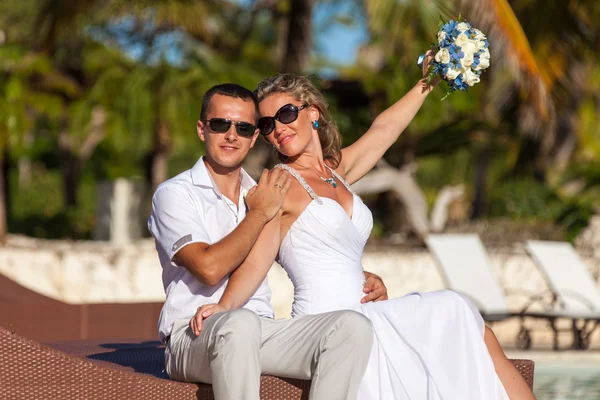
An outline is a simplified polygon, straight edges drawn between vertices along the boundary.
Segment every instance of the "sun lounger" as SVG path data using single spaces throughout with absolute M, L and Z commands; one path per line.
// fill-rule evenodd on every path
M 26 337 L 42 342 L 79 339 L 99 339 L 115 337 L 153 340 L 157 338 L 156 326 L 162 303 L 127 303 L 69 304 L 55 300 L 30 290 L 5 277 L 0 274 L 0 325 L 17 332 Z
M 564 315 L 572 320 L 573 348 L 578 349 L 588 348 L 591 335 L 596 328 L 600 319 L 600 290 L 590 272 L 570 243 L 565 242 L 535 241 L 527 241 L 526 248 L 546 279 L 555 296 L 555 307 Z M 556 330 L 556 325 L 552 328 Z
M 54 348 L 37 343 L 0 328 L 0 380 L 2 387 L 0 398 L 13 400 L 26 399 L 142 399 L 146 400 L 161 399 L 214 399 L 210 385 L 178 382 L 167 379 L 163 370 L 164 360 L 163 349 L 159 342 L 144 342 L 122 341 L 110 343 L 100 343 L 96 341 L 80 341 L 53 343 Z M 274 400 L 295 400 L 308 399 L 310 381 L 263 376 L 261 380 L 261 399 Z M 529 360 L 511 360 L 531 388 L 533 384 L 534 363 Z
M 426 238 L 426 242 L 436 261 L 447 284 L 450 289 L 465 295 L 476 305 L 486 321 L 491 322 L 498 321 L 513 317 L 521 317 L 521 327 L 517 335 L 516 345 L 521 348 L 530 348 L 532 341 L 530 331 L 525 325 L 525 317 L 544 319 L 549 321 L 552 326 L 556 319 L 565 316 L 562 311 L 554 309 L 550 299 L 547 303 L 543 305 L 544 293 L 522 293 L 529 297 L 528 302 L 522 307 L 518 309 L 509 309 L 505 299 L 505 294 L 499 282 L 483 245 L 477 234 L 431 234 Z M 542 305 L 535 311 L 531 310 L 532 306 L 537 304 Z M 557 338 L 555 333 L 555 344 L 557 347 Z

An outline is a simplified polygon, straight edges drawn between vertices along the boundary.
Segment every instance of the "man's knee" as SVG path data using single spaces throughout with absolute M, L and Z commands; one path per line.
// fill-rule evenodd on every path
M 216 326 L 216 333 L 221 339 L 229 342 L 234 341 L 248 341 L 249 344 L 257 339 L 260 339 L 261 324 L 258 317 L 253 311 L 241 308 L 227 312 L 222 315 Z
M 227 332 L 240 333 L 250 335 L 260 334 L 260 321 L 258 316 L 253 312 L 243 308 L 227 311 L 220 319 L 217 330 L 220 332 Z
M 371 345 L 373 341 L 373 331 L 371 322 L 367 317 L 360 313 L 353 311 L 342 311 L 339 316 L 339 334 L 346 337 L 351 342 L 366 348 L 370 350 Z

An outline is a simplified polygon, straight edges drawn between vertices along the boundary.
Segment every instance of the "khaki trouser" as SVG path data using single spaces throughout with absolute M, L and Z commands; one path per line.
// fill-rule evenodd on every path
M 349 311 L 340 311 L 294 318 L 275 320 L 259 317 L 253 312 L 243 308 L 228 312 L 215 314 L 204 321 L 201 334 L 196 337 L 188 326 L 189 319 L 179 319 L 174 324 L 166 351 L 166 371 L 171 378 L 184 381 L 212 383 L 216 400 L 259 400 L 260 373 L 299 379 L 312 379 L 310 400 L 339 400 L 356 398 L 359 384 L 366 368 L 373 340 L 373 335 L 370 321 L 360 313 Z

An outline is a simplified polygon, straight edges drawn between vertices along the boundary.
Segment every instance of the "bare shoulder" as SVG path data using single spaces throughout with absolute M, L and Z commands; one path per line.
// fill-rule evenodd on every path
M 282 206 L 283 216 L 287 214 L 295 215 L 299 214 L 299 211 L 303 210 L 310 201 L 311 199 L 307 192 L 298 180 L 291 176 L 290 178 L 292 179 L 290 188 L 283 202 Z
M 282 212 L 280 221 L 281 230 L 280 232 L 282 240 L 286 235 L 291 226 L 310 203 L 312 200 L 310 196 L 306 190 L 297 179 L 291 176 L 292 179 L 290 188 L 284 200 L 281 208 Z

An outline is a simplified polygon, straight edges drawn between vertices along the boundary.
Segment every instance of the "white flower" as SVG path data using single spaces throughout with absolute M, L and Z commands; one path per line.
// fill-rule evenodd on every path
M 460 61 L 463 68 L 467 68 L 467 69 L 472 65 L 474 60 L 474 56 L 473 53 L 465 53 L 463 57 Z
M 457 27 L 458 31 L 463 32 L 464 32 L 470 29 L 470 24 L 465 22 L 462 22 L 457 25 Z
M 485 41 L 483 40 L 475 40 L 475 44 L 478 50 L 481 50 L 485 48 Z
M 490 64 L 490 54 L 489 49 L 484 49 L 479 52 L 479 58 L 480 62 L 479 63 L 474 69 L 478 71 L 481 70 L 488 68 Z
M 472 86 L 480 82 L 480 77 L 476 74 L 470 69 L 467 69 L 463 74 L 463 80 L 468 84 L 466 85 Z
M 461 32 L 456 38 L 454 42 L 456 45 L 461 47 L 465 45 L 469 40 L 466 34 L 462 33 Z
M 446 32 L 442 31 L 438 32 L 437 36 L 438 42 L 440 42 L 446 38 Z
M 446 79 L 453 80 L 457 78 L 461 73 L 461 71 L 457 69 L 451 68 L 450 67 L 447 71 L 446 75 Z
M 441 48 L 435 56 L 435 60 L 439 63 L 446 64 L 451 61 L 450 60 L 450 54 L 448 49 L 444 48 Z
M 486 40 L 486 36 L 479 30 L 475 28 L 472 30 L 475 32 L 474 39 L 475 39 L 479 41 L 484 41 Z
M 461 51 L 466 55 L 467 54 L 473 55 L 479 51 L 475 42 L 471 40 L 469 40 L 461 47 Z
M 475 69 L 476 70 L 483 70 L 488 68 L 490 64 L 490 59 L 488 58 L 480 58 L 480 62 L 479 63 Z

